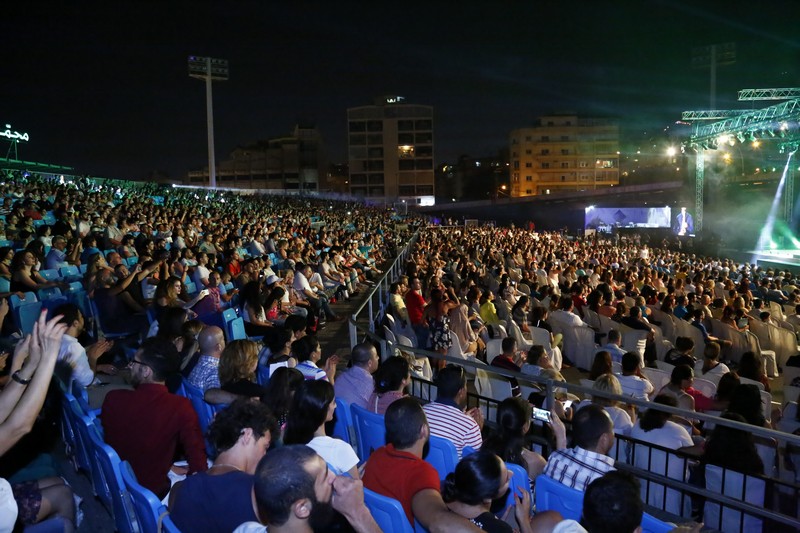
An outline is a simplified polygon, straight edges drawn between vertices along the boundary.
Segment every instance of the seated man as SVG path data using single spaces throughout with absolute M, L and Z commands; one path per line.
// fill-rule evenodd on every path
M 200 356 L 193 368 L 187 379 L 191 384 L 200 389 L 205 393 L 208 389 L 220 387 L 219 372 L 219 359 L 226 344 L 223 330 L 216 326 L 207 326 L 201 332 L 198 337 Z
M 205 446 L 197 415 L 188 399 L 168 392 L 165 383 L 166 377 L 177 370 L 180 363 L 179 353 L 171 342 L 154 337 L 144 341 L 131 362 L 131 380 L 136 390 L 112 390 L 105 398 L 100 417 L 106 442 L 118 453 L 121 459 L 129 461 L 140 483 L 162 499 L 170 489 L 168 474 L 179 448 L 188 460 L 188 474 L 207 470 Z
M 102 372 L 108 374 L 116 374 L 116 368 L 112 365 L 98 365 L 97 360 L 113 346 L 113 342 L 103 339 L 85 348 L 79 343 L 78 338 L 84 330 L 85 320 L 79 308 L 73 304 L 64 304 L 53 310 L 53 316 L 61 316 L 59 322 L 67 325 L 67 329 L 62 339 L 56 367 L 56 373 L 66 385 L 73 380 L 77 382 L 83 387 L 87 387 L 93 383 L 95 378 L 95 372 Z
M 384 417 L 387 444 L 372 453 L 367 462 L 363 479 L 365 487 L 378 493 L 399 500 L 411 525 L 417 520 L 429 531 L 480 531 L 467 520 L 449 511 L 441 496 L 439 476 L 433 466 L 422 459 L 429 437 L 430 432 L 424 411 L 415 398 L 408 396 L 395 401 L 388 407 Z
M 116 282 L 110 272 L 103 270 L 98 275 L 98 286 L 94 292 L 94 298 L 99 314 L 102 318 L 102 324 L 108 331 L 116 333 L 138 333 L 144 331 L 149 325 L 144 310 L 126 290 L 138 273 L 138 263 L 129 276 Z
M 481 433 L 484 421 L 480 408 L 476 407 L 465 412 L 467 396 L 467 386 L 466 373 L 462 367 L 454 364 L 449 364 L 440 371 L 436 379 L 437 393 L 437 401 L 426 404 L 423 408 L 427 418 L 431 434 L 440 437 L 450 440 L 455 446 L 459 459 L 462 455 L 462 451 L 465 446 L 469 446 L 478 451 L 483 443 Z
M 622 358 L 622 374 L 617 376 L 624 395 L 647 401 L 654 392 L 654 388 L 650 381 L 641 373 L 641 358 L 637 352 L 626 352 Z
M 52 238 L 52 246 L 46 257 L 45 264 L 45 269 L 58 269 L 67 266 L 80 264 L 79 258 L 82 248 L 79 240 L 73 243 L 69 255 L 66 251 L 67 247 L 67 240 L 64 236 L 58 235 Z
M 643 503 L 640 496 L 640 486 L 638 480 L 630 474 L 617 471 L 611 471 L 589 484 L 584 495 L 581 523 L 588 533 L 610 532 L 621 533 L 642 533 L 641 523 L 643 516 Z
M 613 422 L 604 408 L 596 404 L 590 404 L 579 409 L 572 419 L 574 448 L 559 449 L 553 452 L 549 457 L 543 473 L 569 487 L 584 491 L 588 485 L 595 479 L 610 471 L 615 470 L 613 459 L 606 454 L 612 448 L 615 439 Z
M 608 331 L 607 343 L 598 349 L 598 351 L 607 351 L 611 355 L 612 361 L 621 362 L 625 350 L 621 346 L 621 335 L 619 331 L 615 329 L 612 329 Z
M 352 349 L 350 360 L 352 367 L 337 377 L 334 386 L 336 397 L 346 402 L 350 405 L 358 405 L 363 408 L 367 408 L 368 401 L 374 389 L 374 382 L 372 374 L 378 367 L 380 361 L 377 351 L 373 345 L 367 342 L 358 344 Z
M 492 361 L 490 366 L 512 371 L 517 372 L 521 372 L 521 368 L 518 363 L 519 361 L 519 355 L 517 352 L 517 341 L 512 337 L 507 337 L 502 340 L 501 346 L 502 348 L 502 353 L 495 357 Z M 509 380 L 512 390 L 512 396 L 517 397 L 521 395 L 521 391 L 517 379 L 510 376 Z
M 380 533 L 381 531 L 364 502 L 363 485 L 361 481 L 343 476 L 335 477 L 329 470 L 325 461 L 306 445 L 287 445 L 270 452 L 260 461 L 256 470 L 252 496 L 263 526 L 255 522 L 244 522 L 233 533 L 266 533 L 268 527 L 269 533 L 325 531 L 331 522 L 333 509 L 340 512 L 356 533 Z

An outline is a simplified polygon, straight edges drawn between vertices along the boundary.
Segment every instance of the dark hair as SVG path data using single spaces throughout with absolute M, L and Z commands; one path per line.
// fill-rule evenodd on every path
M 428 424 L 425 413 L 417 400 L 409 395 L 391 403 L 387 409 L 384 418 L 386 433 L 386 442 L 391 444 L 397 449 L 408 449 L 417 442 L 423 427 Z
M 682 352 L 686 352 L 690 350 L 693 350 L 695 345 L 694 341 L 690 337 L 686 337 L 678 336 L 675 342 L 675 347 L 678 351 Z
M 583 498 L 583 510 L 581 523 L 590 533 L 632 533 L 640 526 L 643 515 L 643 504 L 640 494 L 640 485 L 637 479 L 628 473 L 619 471 L 611 471 L 596 479 L 588 485 Z
M 641 359 L 640 355 L 636 352 L 627 352 L 622 355 L 621 365 L 624 372 L 633 372 L 639 367 L 641 363 Z
M 528 351 L 526 357 L 526 363 L 533 365 L 538 365 L 538 362 L 541 356 L 545 354 L 545 350 L 543 346 L 539 345 L 533 345 Z
M 153 380 L 158 382 L 165 381 L 167 377 L 178 371 L 181 361 L 180 355 L 175 346 L 171 341 L 158 337 L 151 337 L 143 341 L 138 352 L 140 361 L 151 369 L 153 374 Z
M 763 426 L 765 421 L 760 391 L 756 385 L 750 384 L 739 384 L 732 392 L 731 398 L 727 412 L 734 413 L 741 415 L 750 425 Z
M 448 474 L 442 484 L 442 498 L 446 503 L 459 502 L 469 505 L 476 505 L 488 499 L 494 499 L 505 481 L 502 477 L 502 461 L 496 454 L 482 450 L 461 459 L 457 465 L 455 471 Z
M 269 349 L 272 354 L 276 354 L 282 351 L 291 338 L 291 333 L 287 329 L 281 328 L 275 328 L 274 327 L 275 331 L 272 337 L 269 341 Z
M 513 337 L 506 337 L 502 339 L 501 346 L 502 352 L 505 353 L 514 349 L 517 343 Z
M 216 451 L 216 455 L 233 447 L 237 442 L 245 428 L 250 428 L 256 438 L 261 438 L 268 432 L 275 436 L 276 428 L 276 423 L 268 407 L 261 403 L 249 401 L 249 399 L 237 399 L 229 407 L 217 413 L 208 429 L 208 440 Z
M 60 323 L 65 324 L 69 327 L 77 320 L 81 314 L 80 309 L 75 304 L 67 303 L 59 306 L 52 312 L 51 317 L 61 315 Z
M 354 365 L 362 366 L 368 363 L 372 357 L 372 352 L 375 348 L 370 342 L 363 342 L 356 345 L 352 348 L 350 361 Z
M 291 351 L 292 355 L 298 362 L 302 362 L 310 360 L 312 355 L 320 345 L 315 336 L 306 336 L 292 342 L 291 347 Z
M 275 301 L 281 302 L 284 295 L 285 295 L 286 291 L 283 287 L 275 286 L 270 292 L 266 299 L 264 306 L 265 309 L 270 309 Z
M 595 404 L 589 404 L 579 409 L 573 419 L 573 439 L 575 444 L 585 450 L 595 450 L 601 437 L 605 434 L 613 432 L 613 423 L 603 407 Z
M 752 436 L 749 432 L 720 425 L 716 425 L 705 445 L 702 461 L 705 464 L 711 464 L 747 474 L 764 474 L 764 465 L 757 452 Z M 740 415 L 729 411 L 722 414 L 720 418 L 746 423 L 746 419 Z
M 296 391 L 305 380 L 302 372 L 294 368 L 282 367 L 278 367 L 273 372 L 265 388 L 261 401 L 268 406 L 277 417 L 281 417 L 288 413 L 292 400 L 293 396 Z
M 605 350 L 600 350 L 595 354 L 592 366 L 590 370 L 588 379 L 595 380 L 602 375 L 608 373 L 612 373 L 612 361 L 610 353 Z
M 408 377 L 410 370 L 410 364 L 404 357 L 398 356 L 392 356 L 385 360 L 373 375 L 375 393 L 380 394 L 397 390 L 403 381 Z
M 259 313 L 263 308 L 261 292 L 261 287 L 258 281 L 250 281 L 242 288 L 240 296 L 244 306 L 252 308 L 254 312 Z
M 284 327 L 291 332 L 297 332 L 305 330 L 307 326 L 307 322 L 305 318 L 301 316 L 292 314 L 287 317 L 284 323 Z
M 335 399 L 333 386 L 326 380 L 306 380 L 300 386 L 294 395 L 289 413 L 284 438 L 284 444 L 305 444 L 312 440 L 314 433 L 326 420 L 329 406 Z
M 760 381 L 764 376 L 762 368 L 763 368 L 763 361 L 760 356 L 751 351 L 747 351 L 741 355 L 738 368 L 738 372 L 739 376 L 756 381 Z
M 301 445 L 288 445 L 276 449 L 263 456 L 256 470 L 253 489 L 258 509 L 259 516 L 263 518 L 268 525 L 284 525 L 288 520 L 292 504 L 303 498 L 316 499 L 315 490 L 315 478 L 305 470 L 305 464 L 317 456 L 316 452 L 307 446 Z
M 621 339 L 621 334 L 619 330 L 614 329 L 610 329 L 608 333 L 608 337 L 607 338 L 610 343 L 613 342 L 620 341 Z
M 466 387 L 466 374 L 464 370 L 460 365 L 454 364 L 449 364 L 440 370 L 438 375 L 435 380 L 437 388 L 437 399 L 453 399 L 462 388 Z
M 672 370 L 670 378 L 670 382 L 672 385 L 679 386 L 681 385 L 682 381 L 693 378 L 694 374 L 693 369 L 689 365 L 683 364 L 682 365 L 678 365 Z
M 188 313 L 183 307 L 167 307 L 162 309 L 158 321 L 159 327 L 158 332 L 158 336 L 171 341 L 177 337 L 182 335 L 183 331 L 183 324 L 185 323 Z
M 521 452 L 525 446 L 525 436 L 523 429 L 530 419 L 532 412 L 532 407 L 530 403 L 521 397 L 509 397 L 502 401 L 497 407 L 497 420 L 498 432 L 485 441 L 482 448 L 495 453 L 506 462 L 517 464 L 527 469 L 527 464 Z
M 641 429 L 646 432 L 656 429 L 662 428 L 672 415 L 664 411 L 653 408 L 648 408 L 641 417 L 639 424 Z M 655 397 L 652 403 L 655 403 L 672 407 L 677 407 L 677 401 L 674 397 L 664 394 L 662 394 Z
M 721 375 L 717 388 L 715 397 L 719 401 L 730 401 L 733 392 L 740 383 L 739 375 L 734 371 L 732 371 Z

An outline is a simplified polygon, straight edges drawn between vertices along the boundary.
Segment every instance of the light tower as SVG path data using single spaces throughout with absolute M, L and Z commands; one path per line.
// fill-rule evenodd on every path
M 228 80 L 228 61 L 221 59 L 215 59 L 207 57 L 189 56 L 188 61 L 189 76 L 194 78 L 206 80 L 206 88 L 207 119 L 209 172 L 209 184 L 210 188 L 216 188 L 216 180 L 214 146 L 213 119 L 212 86 L 212 80 L 223 81 Z

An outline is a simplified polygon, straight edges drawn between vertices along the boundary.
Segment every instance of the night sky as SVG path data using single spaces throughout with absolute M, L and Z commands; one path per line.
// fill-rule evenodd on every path
M 0 18 L 4 48 L 0 62 L 0 123 L 30 134 L 31 142 L 20 146 L 21 159 L 74 166 L 81 173 L 140 180 L 156 169 L 178 177 L 207 163 L 204 82 L 187 77 L 187 55 L 229 59 L 231 80 L 214 84 L 216 150 L 218 162 L 239 144 L 289 133 L 298 120 L 319 126 L 332 162 L 346 161 L 346 108 L 371 103 L 374 95 L 400 94 L 409 102 L 435 106 L 436 163 L 451 162 L 461 154 L 489 155 L 506 146 L 509 130 L 527 126 L 540 114 L 565 110 L 618 116 L 628 129 L 659 131 L 679 118 L 681 110 L 709 108 L 709 72 L 691 67 L 692 47 L 735 41 L 738 62 L 718 69 L 718 108 L 751 107 L 735 101 L 738 88 L 800 87 L 799 1 L 635 1 L 423 2 L 261 2 L 6 2 Z

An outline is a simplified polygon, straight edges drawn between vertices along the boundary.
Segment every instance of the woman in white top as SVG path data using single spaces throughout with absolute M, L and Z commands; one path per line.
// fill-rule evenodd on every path
M 352 447 L 342 440 L 329 437 L 325 434 L 325 424 L 332 420 L 336 406 L 333 385 L 324 380 L 306 380 L 295 393 L 292 402 L 287 419 L 286 428 L 284 436 L 284 444 L 305 444 L 315 450 L 326 462 L 336 475 L 347 473 L 354 479 L 360 479 L 360 475 L 357 467 L 359 459 Z
M 719 361 L 721 348 L 719 344 L 715 342 L 710 342 L 706 344 L 704 351 L 704 357 L 703 361 L 696 364 L 696 372 L 697 376 L 718 384 L 721 377 L 725 374 L 730 372 L 729 368 L 723 363 Z

